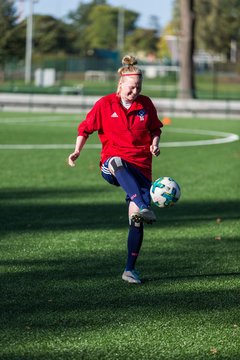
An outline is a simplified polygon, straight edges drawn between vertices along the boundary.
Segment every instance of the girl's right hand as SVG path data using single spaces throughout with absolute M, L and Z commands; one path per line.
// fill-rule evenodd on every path
M 73 167 L 77 164 L 74 163 L 77 159 L 79 157 L 80 153 L 79 151 L 77 151 L 73 152 L 73 153 L 69 155 L 68 160 L 68 162 L 67 160 L 69 166 L 72 167 Z

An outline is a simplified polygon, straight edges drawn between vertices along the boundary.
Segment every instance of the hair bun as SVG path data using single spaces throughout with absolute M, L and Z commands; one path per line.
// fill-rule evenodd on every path
M 127 55 L 123 57 L 122 62 L 123 65 L 127 65 L 129 66 L 137 64 L 137 62 L 136 58 L 130 55 Z

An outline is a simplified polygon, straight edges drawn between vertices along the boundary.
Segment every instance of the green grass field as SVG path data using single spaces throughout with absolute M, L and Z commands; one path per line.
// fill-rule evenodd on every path
M 92 148 L 84 149 L 75 168 L 66 167 L 66 158 L 74 147 L 77 125 L 83 117 L 74 115 L 21 113 L 0 113 L 1 210 L 1 305 L 0 356 L 2 360 L 27 360 L 118 359 L 175 360 L 240 359 L 240 240 L 239 141 L 220 144 L 178 147 L 168 147 L 170 142 L 215 140 L 224 137 L 217 132 L 240 134 L 240 120 L 192 119 L 172 119 L 172 124 L 164 127 L 161 156 L 153 161 L 154 178 L 161 176 L 172 176 L 181 184 L 182 194 L 179 204 L 169 209 L 154 208 L 158 219 L 157 224 L 145 226 L 145 237 L 138 264 L 144 283 L 140 286 L 132 286 L 122 281 L 121 276 L 125 263 L 128 223 L 123 191 L 108 184 L 101 178 L 98 165 L 100 150 Z M 98 144 L 97 136 L 93 135 L 87 144 Z M 49 150 L 49 145 L 57 144 L 59 148 Z M 12 145 L 22 145 L 17 148 Z

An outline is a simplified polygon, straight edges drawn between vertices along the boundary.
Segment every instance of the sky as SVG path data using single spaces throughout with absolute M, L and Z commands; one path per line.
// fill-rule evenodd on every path
M 172 15 L 172 8 L 173 0 L 108 0 L 107 3 L 112 6 L 122 6 L 123 8 L 137 12 L 140 14 L 137 24 L 140 27 L 146 28 L 151 27 L 151 16 L 158 16 L 158 22 L 161 28 L 165 27 L 171 19 Z M 58 18 L 64 18 L 70 11 L 74 11 L 78 6 L 79 2 L 90 2 L 87 0 L 34 0 L 33 13 L 42 14 L 46 14 L 51 15 Z M 15 0 L 15 3 L 19 12 L 19 16 L 21 20 L 27 16 L 29 12 L 29 5 L 31 0 Z

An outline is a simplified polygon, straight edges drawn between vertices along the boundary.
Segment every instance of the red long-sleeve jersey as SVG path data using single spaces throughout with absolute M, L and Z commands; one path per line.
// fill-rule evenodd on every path
M 109 157 L 118 156 L 130 163 L 141 171 L 147 178 L 152 179 L 152 155 L 150 151 L 150 147 L 153 137 L 160 136 L 162 124 L 157 115 L 156 109 L 149 97 L 143 95 L 139 95 L 128 110 L 123 107 L 118 96 L 114 93 L 103 97 L 96 102 L 92 109 L 87 115 L 85 120 L 79 124 L 78 130 L 78 134 L 87 137 L 95 131 L 98 131 L 98 135 L 102 145 L 100 165 L 106 161 Z

